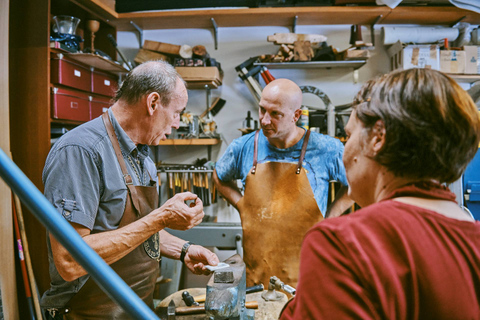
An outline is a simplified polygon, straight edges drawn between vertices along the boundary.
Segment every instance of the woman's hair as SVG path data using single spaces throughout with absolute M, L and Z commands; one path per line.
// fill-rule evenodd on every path
M 378 119 L 383 121 L 386 130 L 385 143 L 381 150 L 372 158 L 396 175 L 422 180 L 431 179 L 451 183 L 459 178 L 478 149 L 480 138 L 480 117 L 476 106 L 466 91 L 461 88 L 453 79 L 438 71 L 426 69 L 411 69 L 390 73 L 380 78 L 367 82 L 356 96 L 354 105 L 357 117 L 363 124 L 368 135 Z

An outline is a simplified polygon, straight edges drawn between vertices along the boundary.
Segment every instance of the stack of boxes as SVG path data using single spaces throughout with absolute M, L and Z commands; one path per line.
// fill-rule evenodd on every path
M 387 51 L 390 57 L 392 70 L 398 69 L 421 68 L 429 68 L 451 74 L 480 74 L 480 65 L 479 61 L 480 55 L 480 46 L 465 46 L 460 50 L 440 50 L 439 45 L 405 45 L 399 41 L 391 46 Z

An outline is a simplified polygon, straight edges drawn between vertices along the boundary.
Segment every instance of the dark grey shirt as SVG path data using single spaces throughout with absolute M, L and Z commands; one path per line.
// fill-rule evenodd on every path
M 127 190 L 119 164 L 101 116 L 70 131 L 59 139 L 52 148 L 47 158 L 43 173 L 44 193 L 46 197 L 66 220 L 85 226 L 95 233 L 117 229 L 124 212 L 127 194 Z M 145 145 L 135 145 L 118 123 L 109 108 L 109 114 L 129 173 L 132 177 L 134 185 L 152 185 L 151 178 L 156 184 L 157 180 L 156 167 L 149 155 L 149 148 Z M 42 307 L 63 307 L 80 289 L 88 279 L 90 275 L 85 275 L 72 282 L 67 282 L 62 279 L 57 270 L 54 263 L 49 239 L 47 234 L 49 269 L 51 280 L 51 288 L 45 292 L 41 300 Z

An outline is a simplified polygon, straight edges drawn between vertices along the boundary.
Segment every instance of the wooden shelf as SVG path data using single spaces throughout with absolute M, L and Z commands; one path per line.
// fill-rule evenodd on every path
M 350 60 L 346 61 L 324 61 L 302 62 L 293 62 L 273 63 L 275 62 L 269 63 L 261 63 L 263 62 L 254 63 L 254 65 L 259 65 L 268 67 L 270 69 L 308 69 L 319 68 L 323 69 L 338 68 L 349 68 L 358 69 L 366 64 L 366 60 Z
M 116 26 L 118 31 L 135 31 L 130 21 L 132 21 L 144 30 L 186 28 L 213 28 L 211 18 L 214 18 L 219 27 L 268 26 L 280 26 L 291 27 L 297 15 L 297 25 L 326 25 L 349 24 L 372 25 L 376 20 L 378 24 L 412 24 L 435 25 L 451 25 L 460 20 L 474 24 L 480 24 L 480 14 L 452 6 L 438 7 L 399 7 L 392 9 L 385 6 L 364 6 L 350 7 L 332 6 L 330 7 L 290 7 L 258 8 L 219 9 L 164 11 L 154 11 L 123 13 L 117 14 L 117 18 L 109 22 Z M 80 2 L 89 2 L 84 0 Z
M 215 145 L 219 143 L 220 143 L 221 139 L 168 139 L 160 142 L 159 145 L 196 145 L 203 146 L 207 145 L 207 146 L 211 145 Z
M 90 53 L 62 53 L 69 58 L 82 63 L 86 65 L 91 66 L 97 69 L 109 72 L 116 74 L 123 74 L 128 73 L 128 70 L 124 68 L 121 64 L 115 62 L 98 55 Z
M 480 81 L 480 74 L 448 74 L 449 76 L 455 80 L 460 83 L 473 83 L 479 81 Z

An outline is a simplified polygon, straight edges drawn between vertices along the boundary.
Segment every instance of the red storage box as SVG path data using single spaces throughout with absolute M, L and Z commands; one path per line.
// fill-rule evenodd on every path
M 90 102 L 90 119 L 93 119 L 98 117 L 102 115 L 111 105 L 111 99 L 103 97 L 91 97 Z
M 56 58 L 51 59 L 51 79 L 52 83 L 59 84 L 67 86 L 85 91 L 91 91 L 91 72 L 89 68 L 72 61 L 66 59 L 61 55 L 56 55 Z
M 114 96 L 118 86 L 117 79 L 115 76 L 105 73 L 100 72 L 96 70 L 93 70 L 91 76 L 91 91 L 94 93 L 100 94 L 108 96 Z
M 84 93 L 76 91 L 58 88 L 53 88 L 52 97 L 52 118 L 65 120 L 86 121 L 90 120 L 89 96 Z

